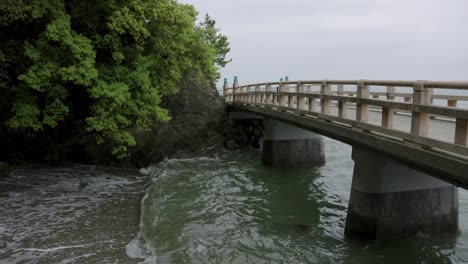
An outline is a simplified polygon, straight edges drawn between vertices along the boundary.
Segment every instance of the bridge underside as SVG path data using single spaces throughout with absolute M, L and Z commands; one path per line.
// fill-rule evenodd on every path
M 357 130 L 314 117 L 300 115 L 296 113 L 281 111 L 266 108 L 240 105 L 231 105 L 228 110 L 250 113 L 264 117 L 265 137 L 263 161 L 268 165 L 282 165 L 293 166 L 295 162 L 300 165 L 307 163 L 317 166 L 324 163 L 323 140 L 318 134 L 335 139 L 353 146 L 353 156 L 355 166 L 345 232 L 347 236 L 378 239 L 395 239 L 404 237 L 420 231 L 429 233 L 450 232 L 458 229 L 458 196 L 457 187 L 452 184 L 468 187 L 468 181 L 463 172 L 468 171 L 468 163 L 465 161 L 366 131 Z M 280 131 L 291 133 L 289 138 L 283 133 L 277 133 L 277 127 L 284 127 Z M 290 141 L 285 145 L 280 144 L 281 139 Z M 315 140 L 309 146 L 308 140 Z M 309 160 L 302 158 L 308 156 Z M 279 142 L 272 143 L 275 139 Z

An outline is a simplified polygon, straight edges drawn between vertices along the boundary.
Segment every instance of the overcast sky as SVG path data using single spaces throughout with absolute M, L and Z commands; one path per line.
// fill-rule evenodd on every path
M 468 0 L 307 0 L 273 1 L 269 0 L 179 0 L 179 2 L 193 4 L 203 17 L 206 12 L 216 20 L 221 32 L 229 38 L 231 51 L 228 56 L 233 61 L 222 70 L 222 76 L 228 78 L 231 85 L 233 76 L 238 75 L 241 84 L 276 80 L 288 74 L 290 80 L 307 79 L 385 79 L 468 80 Z

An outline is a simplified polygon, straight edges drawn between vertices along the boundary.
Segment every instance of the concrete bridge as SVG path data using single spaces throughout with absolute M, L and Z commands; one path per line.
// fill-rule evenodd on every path
M 468 90 L 468 82 L 398 81 L 368 80 L 325 80 L 269 82 L 239 86 L 236 77 L 233 87 L 229 87 L 225 80 L 224 95 L 232 119 L 263 119 L 265 133 L 262 159 L 265 164 L 273 166 L 319 166 L 325 163 L 323 135 L 353 146 L 352 158 L 355 162 L 352 185 L 345 230 L 345 235 L 353 237 L 379 239 L 392 239 L 404 237 L 421 231 L 430 233 L 451 232 L 458 230 L 458 186 L 468 189 L 468 108 L 463 108 L 458 101 L 468 101 L 468 96 L 447 95 L 447 90 Z

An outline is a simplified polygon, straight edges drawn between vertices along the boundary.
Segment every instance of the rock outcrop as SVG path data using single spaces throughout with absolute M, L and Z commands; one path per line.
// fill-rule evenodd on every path
M 169 109 L 172 120 L 168 123 L 159 125 L 155 131 L 150 133 L 139 133 L 137 136 L 138 146 L 132 150 L 132 160 L 139 166 L 159 161 L 165 158 L 184 158 L 203 155 L 211 155 L 223 148 L 223 133 L 225 129 L 225 115 L 223 98 L 219 94 L 214 86 L 205 81 L 199 80 L 186 80 L 180 83 L 180 90 L 177 95 L 164 98 L 162 105 L 164 108 Z
M 264 131 L 263 124 L 261 119 L 243 119 L 239 120 L 228 120 L 225 127 L 224 140 L 224 145 L 226 149 L 230 150 L 246 148 L 261 148 Z

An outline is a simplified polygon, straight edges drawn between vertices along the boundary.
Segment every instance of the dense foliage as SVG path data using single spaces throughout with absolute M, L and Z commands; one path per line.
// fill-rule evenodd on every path
M 220 35 L 213 19 L 207 16 L 202 24 L 196 24 L 197 11 L 191 6 L 180 4 L 173 0 L 107 0 L 99 1 L 67 0 L 1 0 L 0 5 L 0 91 L 0 108 L 3 125 L 23 134 L 45 134 L 72 126 L 78 126 L 95 135 L 97 143 L 112 142 L 114 156 L 122 158 L 128 154 L 128 148 L 137 145 L 131 131 L 152 128 L 156 124 L 168 121 L 170 117 L 167 110 L 159 106 L 164 96 L 177 93 L 180 80 L 186 76 L 198 76 L 214 82 L 219 77 L 218 68 L 223 67 L 229 62 L 225 58 L 229 50 L 229 44 L 225 36 Z

